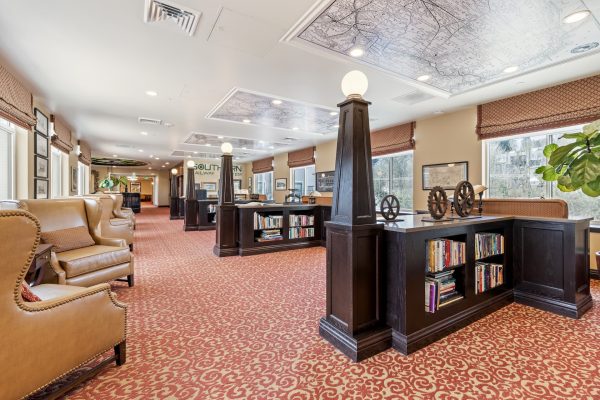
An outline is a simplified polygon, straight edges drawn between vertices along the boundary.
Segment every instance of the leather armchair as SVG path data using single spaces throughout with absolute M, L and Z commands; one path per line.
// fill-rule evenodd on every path
M 133 231 L 133 222 L 128 218 L 115 217 L 114 210 L 114 198 L 106 194 L 101 195 L 87 195 L 82 197 L 89 197 L 97 199 L 102 205 L 102 211 L 100 221 L 100 228 L 99 232 L 102 237 L 111 238 L 117 238 L 124 239 L 132 251 L 134 238 Z
M 123 195 L 119 193 L 106 193 L 114 199 L 114 205 L 113 212 L 116 218 L 128 218 L 132 222 L 134 230 L 136 222 L 135 219 L 135 214 L 131 208 L 123 207 Z
M 51 257 L 50 264 L 57 277 L 58 283 L 86 287 L 126 277 L 130 287 L 134 285 L 134 259 L 124 239 L 104 237 L 101 233 L 100 222 L 102 211 L 102 204 L 99 199 L 89 198 L 66 198 L 68 199 L 34 200 L 20 200 L 21 206 L 36 216 L 40 223 L 42 232 L 47 232 L 84 226 L 87 228 L 94 242 L 94 245 L 58 252 L 53 251 Z
M 39 390 L 110 349 L 114 349 L 115 355 L 105 362 L 116 361 L 117 365 L 125 364 L 126 320 L 127 306 L 117 301 L 108 284 L 101 284 L 88 288 L 60 285 L 44 284 L 30 289 L 43 300 L 38 302 L 24 302 L 21 296 L 21 285 L 40 240 L 40 223 L 31 213 L 17 209 L 0 211 L 0 315 L 0 363 L 3 367 L 0 376 L 0 399 L 21 399 Z M 100 368 L 94 368 L 89 374 L 97 372 Z

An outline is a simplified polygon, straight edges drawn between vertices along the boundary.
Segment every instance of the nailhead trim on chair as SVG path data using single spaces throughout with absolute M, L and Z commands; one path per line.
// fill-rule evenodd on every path
M 123 335 L 125 341 L 127 337 L 127 306 L 123 303 L 119 302 L 110 288 L 109 284 L 103 284 L 94 290 L 85 293 L 54 304 L 50 306 L 32 307 L 22 300 L 20 292 L 20 286 L 28 270 L 35 255 L 35 249 L 39 245 L 41 234 L 40 236 L 41 227 L 38 219 L 32 214 L 23 210 L 5 210 L 1 216 L 20 216 L 28 218 L 35 223 L 38 229 L 35 242 L 26 263 L 18 277 L 14 292 L 14 298 L 18 307 L 23 311 L 32 312 L 38 312 L 54 308 L 88 296 L 102 292 L 107 291 L 111 301 L 116 307 L 125 309 L 125 323 Z M 119 341 L 109 348 L 102 351 L 50 381 L 46 384 L 37 388 L 22 398 L 24 399 L 59 380 L 85 364 L 93 360 L 102 354 L 112 349 L 123 341 Z M 45 302 L 43 301 L 36 304 Z

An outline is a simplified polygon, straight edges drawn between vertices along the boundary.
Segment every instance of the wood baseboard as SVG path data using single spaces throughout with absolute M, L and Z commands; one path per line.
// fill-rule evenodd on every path
M 555 299 L 550 298 L 546 296 L 542 296 L 532 293 L 520 291 L 516 289 L 514 291 L 514 296 L 515 302 L 550 312 L 567 317 L 577 319 L 581 317 L 584 313 L 592 307 L 592 298 L 589 294 L 577 303 L 570 303 Z
M 236 256 L 238 255 L 238 247 L 234 247 L 222 248 L 216 245 L 213 248 L 213 254 L 219 257 L 223 257 Z
M 590 269 L 590 278 L 598 280 L 600 280 L 600 269 Z
M 319 334 L 354 362 L 359 362 L 383 351 L 390 347 L 392 343 L 392 330 L 387 326 L 376 327 L 353 337 L 342 331 L 324 318 L 321 318 L 319 325 Z
M 295 243 L 279 244 L 263 246 L 259 246 L 250 248 L 239 248 L 239 256 L 244 256 L 283 251 L 298 249 L 303 248 L 314 247 L 321 246 L 321 240 L 312 240 L 314 241 L 297 242 Z

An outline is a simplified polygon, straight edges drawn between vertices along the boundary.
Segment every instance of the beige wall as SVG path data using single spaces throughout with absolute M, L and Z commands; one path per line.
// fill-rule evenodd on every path
M 290 170 L 287 164 L 288 158 L 288 152 L 274 155 L 274 172 L 273 176 L 274 180 L 281 178 L 286 178 L 289 188 L 290 180 Z M 290 193 L 286 190 L 282 190 L 280 191 L 274 190 L 274 194 L 273 199 L 276 203 L 283 203 L 285 200 L 285 196 Z
M 322 143 L 316 146 L 316 151 L 315 170 L 318 174 L 318 172 L 323 172 L 332 171 L 335 169 L 336 153 L 337 140 L 333 140 L 328 142 Z M 332 197 L 333 193 L 331 192 L 324 192 L 320 194 L 324 197 Z
M 591 268 L 596 269 L 600 269 L 600 265 L 597 265 L 595 255 L 596 251 L 600 251 L 600 233 L 591 233 L 590 236 L 590 264 Z
M 422 190 L 422 166 L 427 164 L 446 163 L 462 161 L 468 161 L 468 180 L 474 184 L 482 184 L 482 144 L 477 139 L 475 132 L 477 117 L 476 107 L 417 121 L 415 129 L 415 147 L 413 165 L 413 209 L 427 209 L 427 199 L 428 191 Z
M 220 171 L 221 159 L 190 159 L 196 163 L 197 167 L 194 174 L 195 176 L 195 183 L 213 183 L 217 184 L 217 192 L 218 190 L 218 183 L 220 179 Z M 234 180 L 241 180 L 241 189 L 247 189 L 247 177 L 246 164 L 233 163 L 234 167 Z M 183 170 L 184 194 L 187 189 L 187 165 Z M 202 168 L 198 168 L 199 165 L 202 165 Z M 239 170 L 235 168 L 239 166 Z M 183 163 L 186 164 L 188 160 Z

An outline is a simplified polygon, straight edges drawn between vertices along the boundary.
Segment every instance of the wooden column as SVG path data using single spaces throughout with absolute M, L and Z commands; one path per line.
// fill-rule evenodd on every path
M 171 173 L 170 182 L 171 180 L 170 191 L 170 220 L 178 219 L 182 219 L 179 215 L 179 200 L 177 184 L 177 176 L 172 174 Z
M 319 333 L 323 337 L 354 361 L 360 361 L 391 347 L 391 330 L 385 323 L 385 299 L 382 284 L 381 244 L 384 225 L 376 223 L 376 215 L 373 184 L 368 107 L 370 103 L 360 98 L 350 98 L 340 104 L 340 127 L 338 135 L 331 221 L 325 223 L 327 230 L 327 244 L 326 261 L 327 283 L 326 289 L 327 303 L 326 316 L 320 320 Z
M 236 216 L 237 207 L 235 205 L 235 200 L 233 180 L 233 166 L 231 154 L 223 154 L 221 164 L 219 188 L 219 197 L 216 209 L 216 242 L 212 252 L 219 257 L 238 255 Z
M 185 201 L 184 231 L 191 231 L 198 230 L 198 204 L 196 196 L 195 183 L 194 168 L 188 168 L 187 181 L 187 189 Z

